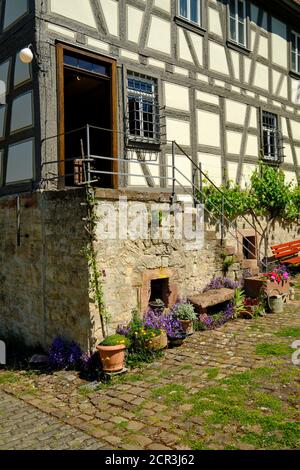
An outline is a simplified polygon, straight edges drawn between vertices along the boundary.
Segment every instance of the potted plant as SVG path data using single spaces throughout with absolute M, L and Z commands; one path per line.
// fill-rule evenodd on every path
M 100 358 L 104 372 L 108 372 L 109 373 L 114 372 L 118 372 L 123 370 L 125 366 L 125 349 L 129 346 L 129 342 L 127 338 L 123 335 L 115 334 L 108 337 L 97 346 L 97 350 L 99 351 Z
M 183 332 L 187 334 L 189 336 L 193 334 L 194 332 L 193 322 L 196 321 L 197 318 L 194 307 L 191 303 L 187 302 L 178 302 L 173 308 L 173 313 L 176 319 L 180 322 Z
M 161 299 L 157 299 L 154 301 L 150 301 L 149 303 L 149 307 L 154 310 L 158 310 L 162 312 L 165 308 L 165 304 Z
M 149 350 L 155 351 L 159 351 L 166 348 L 168 345 L 168 340 L 166 332 L 160 329 L 156 329 L 149 327 L 147 328 L 146 329 L 146 334 L 148 339 L 146 339 L 146 346 L 147 346 Z

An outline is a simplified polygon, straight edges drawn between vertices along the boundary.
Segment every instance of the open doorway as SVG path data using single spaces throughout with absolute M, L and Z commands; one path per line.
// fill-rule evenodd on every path
M 84 169 L 79 159 L 87 155 L 90 147 L 90 155 L 103 158 L 96 158 L 91 165 L 91 179 L 97 179 L 97 186 L 105 188 L 112 188 L 116 186 L 116 178 L 113 174 L 116 170 L 117 161 L 106 158 L 115 159 L 117 151 L 115 97 L 115 61 L 80 51 L 59 44 L 58 49 L 59 73 L 60 77 L 59 96 L 60 152 L 60 176 L 64 176 L 65 186 L 72 186 L 82 182 Z M 88 135 L 86 125 L 90 126 Z

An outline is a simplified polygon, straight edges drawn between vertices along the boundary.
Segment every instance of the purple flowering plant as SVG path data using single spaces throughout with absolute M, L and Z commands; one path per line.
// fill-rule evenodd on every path
M 234 290 L 240 287 L 241 287 L 241 283 L 237 281 L 233 281 L 232 279 L 220 277 L 216 277 L 211 280 L 206 286 L 202 292 L 206 292 L 210 290 L 222 289 L 223 288 L 234 289 Z
M 81 359 L 83 354 L 81 349 L 79 345 L 74 341 L 70 342 L 65 339 L 61 337 L 54 338 L 54 340 L 49 350 L 48 355 L 48 361 L 50 369 L 54 370 L 77 369 L 81 364 Z

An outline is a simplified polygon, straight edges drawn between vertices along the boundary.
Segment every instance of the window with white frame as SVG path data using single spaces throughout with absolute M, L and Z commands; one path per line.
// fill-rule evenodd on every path
M 246 47 L 247 45 L 247 23 L 246 4 L 246 0 L 229 0 L 229 39 L 239 45 Z
M 281 161 L 281 157 L 280 138 L 280 134 L 278 126 L 278 116 L 275 114 L 266 111 L 262 111 L 263 145 L 264 160 L 272 162 L 277 163 Z
M 129 74 L 127 81 L 128 107 L 128 129 L 129 139 L 133 141 L 158 144 L 160 140 L 159 111 L 157 95 L 157 80 L 138 74 Z
M 178 13 L 180 17 L 186 19 L 186 20 L 199 26 L 201 25 L 201 0 L 178 0 Z
M 291 36 L 291 68 L 294 72 L 300 73 L 300 35 L 292 31 Z

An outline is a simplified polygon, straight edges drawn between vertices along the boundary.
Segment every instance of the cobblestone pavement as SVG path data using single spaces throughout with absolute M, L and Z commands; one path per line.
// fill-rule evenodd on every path
M 251 449 L 272 447 L 271 437 L 284 448 L 295 447 L 297 429 L 293 427 L 299 420 L 299 394 L 300 368 L 291 363 L 292 350 L 287 349 L 293 341 L 300 338 L 274 334 L 284 328 L 300 328 L 300 301 L 286 308 L 284 314 L 267 316 L 254 320 L 236 320 L 212 332 L 199 332 L 190 337 L 182 347 L 167 351 L 164 358 L 142 369 L 129 372 L 115 383 L 99 386 L 93 390 L 73 372 L 61 372 L 50 375 L 34 375 L 25 371 L 16 373 L 0 371 L 0 449 L 89 449 L 104 448 L 130 450 L 139 449 L 159 450 L 201 448 L 221 449 L 228 448 Z M 242 416 L 241 411 L 232 419 L 220 415 L 216 402 L 223 397 L 217 391 L 224 390 L 224 397 L 232 385 L 242 404 L 247 390 L 249 394 Z M 267 344 L 283 347 L 275 356 L 258 355 L 257 344 Z M 251 377 L 258 370 L 267 375 L 256 382 L 257 389 L 250 389 Z M 224 379 L 240 373 L 246 373 L 231 383 L 224 384 Z M 270 444 L 266 437 L 265 425 L 270 427 Z M 275 427 L 279 419 L 286 419 L 285 425 Z M 250 417 L 248 410 L 255 405 L 256 407 Z M 245 440 L 239 440 L 240 433 L 245 434 Z M 203 408 L 203 400 L 207 400 L 208 406 Z M 233 409 L 237 411 L 236 402 L 232 402 Z M 273 373 L 267 377 L 270 365 Z M 251 420 L 248 427 L 245 416 Z M 210 403 L 211 395 L 215 401 Z

